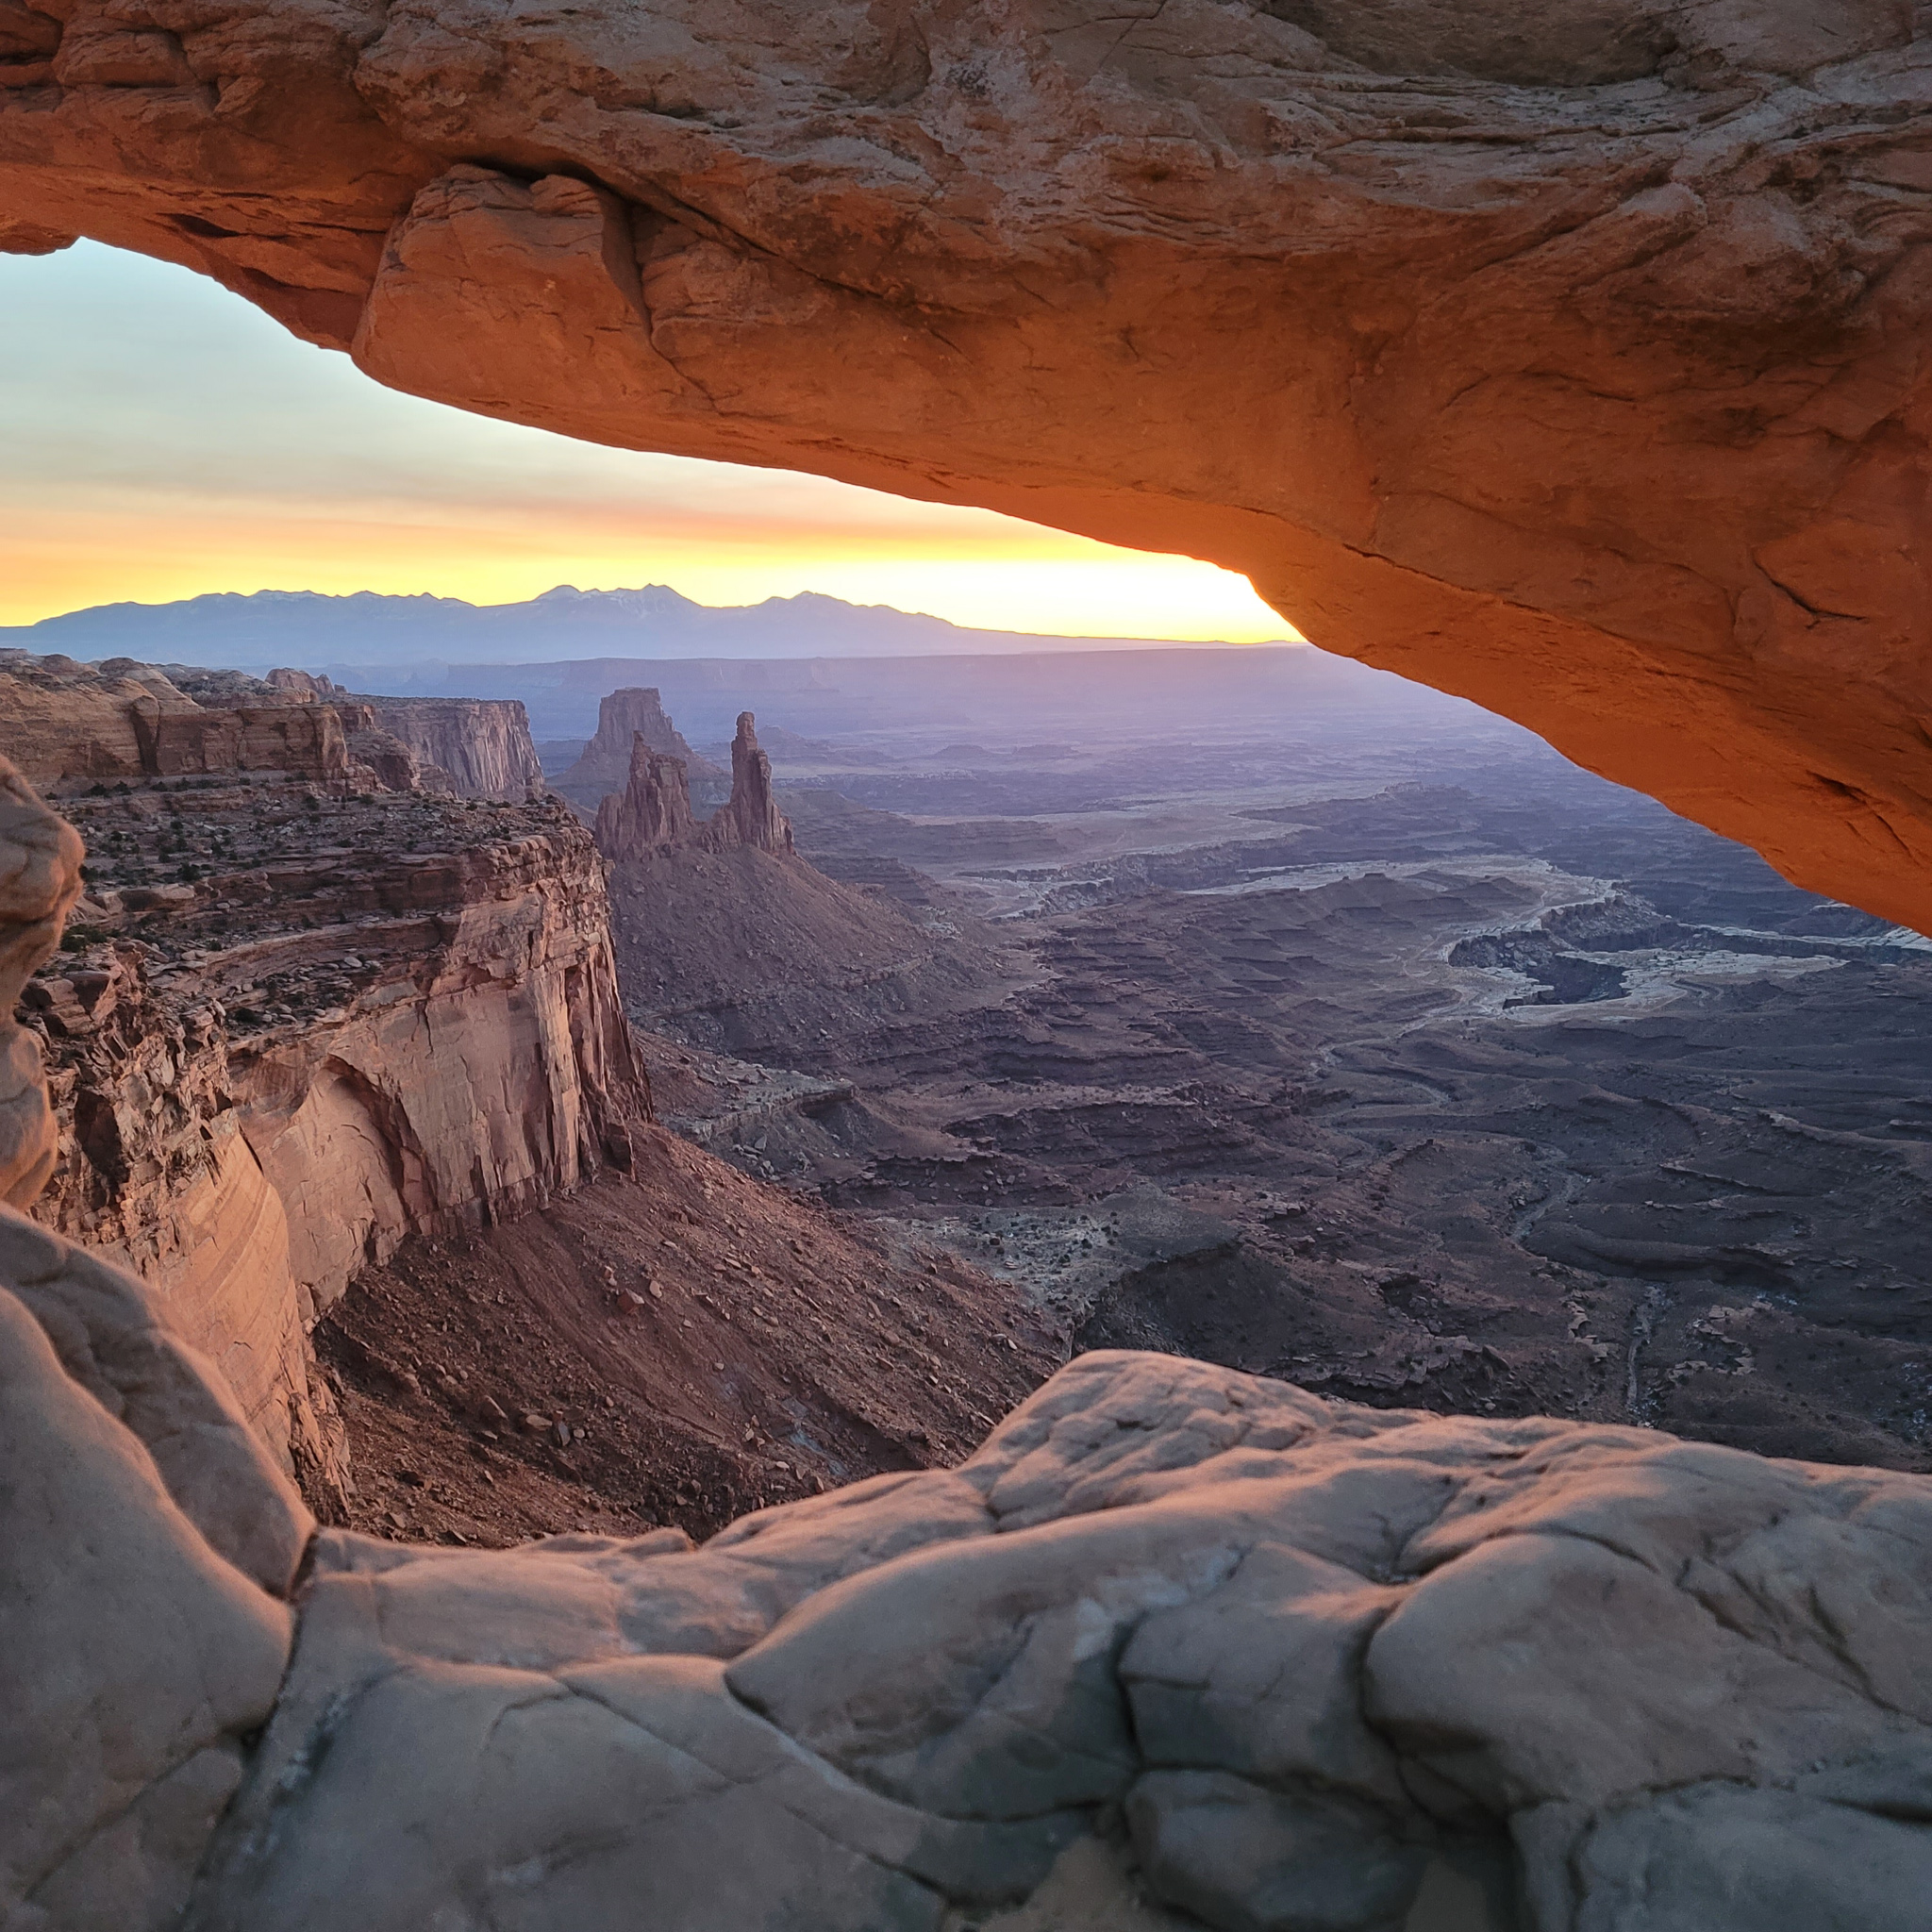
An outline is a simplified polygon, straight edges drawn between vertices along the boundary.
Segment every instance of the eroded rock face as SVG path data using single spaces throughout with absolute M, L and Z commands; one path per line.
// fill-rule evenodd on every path
M 623 791 L 608 794 L 597 807 L 594 836 L 600 851 L 613 865 L 638 859 L 655 852 L 691 842 L 696 831 L 690 798 L 686 761 L 653 749 L 641 731 L 634 736 L 627 781 Z
M 0 1598 L 0 1701 L 9 1715 L 0 1741 L 0 1923 L 22 1931 L 115 1924 L 143 1932 L 175 1924 L 209 1832 L 240 1783 L 249 1739 L 269 1717 L 290 1650 L 289 1591 L 314 1524 L 266 1452 L 216 1370 L 175 1337 L 140 1283 L 0 1206 L 0 1548 L 7 1552 Z M 19 1082 L 0 1110 L 0 1181 L 12 1203 L 30 1202 L 52 1163 L 51 1117 L 31 1039 L 13 1023 L 14 999 L 27 972 L 52 949 L 78 883 L 79 841 L 0 758 L 0 1041 Z
M 424 0 L 375 11 L 303 0 L 233 0 L 212 13 L 181 0 L 12 12 L 0 134 L 10 247 L 85 233 L 201 267 L 396 387 L 601 441 L 808 469 L 937 500 L 978 503 L 1124 543 L 1189 551 L 1243 571 L 1318 642 L 1474 697 L 1542 731 L 1570 755 L 1758 847 L 1801 883 L 1931 925 L 1924 517 L 1927 69 L 1917 11 L 1904 0 L 1573 0 L 1363 8 L 1331 0 L 1028 0 L 993 17 L 918 0 L 820 8 L 591 5 L 556 17 Z
M 1909 1932 L 1932 1875 L 1923 1790 L 1932 1691 L 1924 1672 L 1932 1486 L 1922 1478 L 1775 1463 L 1636 1431 L 1365 1411 L 1228 1371 L 1151 1356 L 1096 1355 L 1061 1373 L 957 1471 L 893 1476 L 749 1518 L 696 1551 L 672 1531 L 631 1541 L 574 1536 L 491 1555 L 407 1547 L 325 1531 L 300 1605 L 293 1663 L 264 1741 L 203 1863 L 185 1923 L 196 1928 L 413 1928 L 460 1911 L 531 1928 L 649 1925 L 720 1932 L 794 1920 L 823 1928 L 1173 1928 L 1586 1932 L 1653 1925 L 1744 1932 L 1785 1921 Z
M 46 808 L 9 761 L 0 757 L 0 1200 L 22 1207 L 38 1196 L 52 1173 L 58 1152 L 58 1132 L 47 1099 L 39 1041 L 16 1023 L 15 1007 L 29 974 L 56 949 L 68 911 L 80 892 L 83 845 L 73 828 Z
M 739 713 L 732 748 L 732 789 L 728 801 L 705 826 L 709 843 L 720 851 L 741 846 L 775 854 L 791 854 L 794 848 L 791 824 L 778 810 L 774 796 L 770 757 L 758 744 L 753 712 Z
M 560 806 L 476 808 L 421 793 L 411 748 L 377 730 L 399 761 L 391 790 L 352 793 L 275 766 L 92 786 L 69 805 L 92 842 L 92 880 L 58 964 L 42 967 L 79 884 L 75 834 L 15 781 L 13 807 L 18 974 L 8 983 L 0 1063 L 12 1071 L 0 1127 L 9 1196 L 57 1230 L 139 1271 L 179 1336 L 218 1363 L 261 1442 L 325 1511 L 337 1509 L 350 1477 L 327 1385 L 312 1374 L 307 1331 L 365 1265 L 387 1257 L 405 1238 L 511 1216 L 629 1157 L 628 1123 L 648 1112 L 648 1090 L 617 991 L 603 867 L 587 834 Z M 56 668 L 52 682 L 77 697 L 72 710 L 34 709 L 32 675 L 0 680 L 0 729 L 36 743 L 47 767 L 73 774 L 102 769 L 102 740 L 128 717 L 118 677 Z M 284 715 L 330 721 L 338 749 L 367 748 L 363 705 L 281 682 Z M 163 682 L 187 718 L 233 716 L 208 708 L 234 675 L 176 671 Z
M 175 1923 L 210 1831 L 244 1774 L 248 1740 L 270 1716 L 289 1652 L 291 1621 L 286 1604 L 225 1559 L 131 1427 L 74 1374 L 22 1300 L 0 1289 L 0 1542 L 7 1550 L 8 1589 L 0 1596 L 0 1688 L 9 1718 L 0 1743 L 0 1798 L 8 1823 L 0 1839 L 0 1922 L 22 1932 L 112 1925 L 154 1932 Z M 308 1527 L 259 1461 L 225 1502 L 229 1517 L 251 1510 L 295 1532 L 289 1540 L 299 1556 Z M 16 1216 L 0 1223 L 5 1274 L 17 1279 L 22 1263 Z M 36 1284 L 56 1320 L 68 1314 L 58 1263 Z M 220 1406 L 218 1386 L 203 1364 L 188 1407 Z M 245 1451 L 254 1443 L 239 1421 L 222 1446 Z M 207 1445 L 194 1445 L 186 1460 L 212 1474 Z M 29 1229 L 46 1247 L 74 1252 Z
M 530 736 L 525 708 L 521 701 L 454 698 L 397 698 L 354 694 L 326 675 L 284 667 L 272 670 L 264 681 L 271 689 L 346 709 L 394 739 L 408 752 L 414 768 L 408 781 L 391 789 L 447 791 L 463 797 L 522 803 L 543 795 L 543 770 Z
M 415 777 L 407 749 L 385 735 L 367 706 L 321 704 L 301 693 L 286 693 L 241 674 L 200 673 L 200 690 L 185 689 L 160 668 L 115 658 L 94 668 L 63 657 L 0 652 L 0 720 L 5 720 L 8 754 L 29 782 L 45 787 L 229 772 L 275 773 L 326 786 L 409 790 Z
M 422 765 L 444 775 L 458 796 L 508 803 L 524 803 L 544 795 L 542 766 L 532 741 L 523 702 L 511 700 L 370 698 L 379 724 L 407 744 Z

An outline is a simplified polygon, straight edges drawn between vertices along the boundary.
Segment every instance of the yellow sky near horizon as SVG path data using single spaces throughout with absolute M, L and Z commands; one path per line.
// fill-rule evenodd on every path
M 984 511 L 917 503 L 810 476 L 600 448 L 383 391 L 341 357 L 297 341 L 236 296 L 186 271 L 84 242 L 56 257 L 0 258 L 0 625 L 19 625 L 77 608 L 122 601 L 161 603 L 215 591 L 426 591 L 485 604 L 521 601 L 564 582 L 588 590 L 665 583 L 703 604 L 740 605 L 806 591 L 932 613 L 970 626 L 1050 634 L 1256 642 L 1296 635 L 1241 577 L 1191 558 L 1131 552 Z

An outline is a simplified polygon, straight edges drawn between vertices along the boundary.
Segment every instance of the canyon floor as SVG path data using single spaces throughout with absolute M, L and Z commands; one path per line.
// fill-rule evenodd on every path
M 970 741 L 916 719 L 809 736 L 760 718 L 802 856 L 847 889 L 769 854 L 732 856 L 757 877 L 716 898 L 700 933 L 684 875 L 615 895 L 620 970 L 632 1017 L 651 1033 L 663 1117 L 733 1163 L 908 1237 L 941 1243 L 1020 1291 L 1067 1345 L 1167 1348 L 1370 1403 L 1635 1422 L 1775 1455 L 1932 1468 L 1932 1291 L 1921 1239 L 1932 1170 L 1932 946 L 1787 885 L 1755 857 L 1572 766 L 1518 729 L 1424 694 L 1382 709 L 1334 704 L 1178 734 L 1035 706 L 974 720 Z
M 317 1331 L 318 1350 L 350 1431 L 356 1472 L 353 1522 L 378 1534 L 493 1546 L 570 1531 L 633 1535 L 665 1524 L 702 1538 L 748 1511 L 878 1474 L 958 1461 L 1061 1358 L 1058 1337 L 1024 1301 L 943 1250 L 913 1254 L 877 1226 L 758 1184 L 658 1129 L 640 1134 L 634 1170 L 504 1225 L 447 1240 L 417 1239 L 359 1279 Z

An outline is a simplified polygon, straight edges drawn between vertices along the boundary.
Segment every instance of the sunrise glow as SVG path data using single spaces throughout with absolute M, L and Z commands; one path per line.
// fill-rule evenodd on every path
M 1241 577 L 1191 558 L 1129 552 L 980 510 L 924 505 L 813 477 L 593 447 L 384 391 L 341 357 L 301 343 L 237 297 L 187 271 L 85 243 L 51 258 L 0 258 L 0 337 L 7 348 L 0 403 L 0 625 L 121 600 L 158 603 L 214 591 L 428 591 L 486 604 L 523 600 L 562 582 L 587 589 L 664 583 L 707 605 L 744 604 L 806 591 L 936 614 L 971 626 L 1056 634 L 1255 642 L 1294 635 Z

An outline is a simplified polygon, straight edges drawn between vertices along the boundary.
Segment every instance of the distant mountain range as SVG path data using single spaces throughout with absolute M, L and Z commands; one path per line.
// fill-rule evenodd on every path
M 484 606 L 433 595 L 329 594 L 302 591 L 208 594 L 167 604 L 119 603 L 65 613 L 26 626 L 0 627 L 0 645 L 94 660 L 116 656 L 260 673 L 278 665 L 467 663 L 523 663 L 608 657 L 630 658 L 791 658 L 946 656 L 1157 647 L 1158 641 L 1043 636 L 974 629 L 886 606 L 858 606 L 814 591 L 744 607 L 707 608 L 662 585 L 597 592 L 562 586 L 521 604 Z

